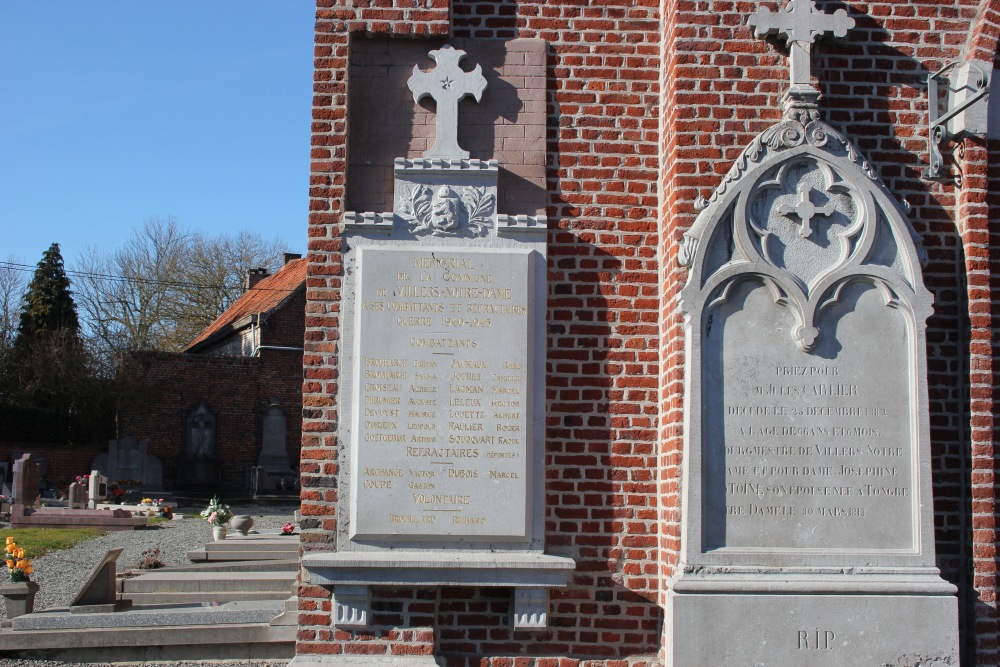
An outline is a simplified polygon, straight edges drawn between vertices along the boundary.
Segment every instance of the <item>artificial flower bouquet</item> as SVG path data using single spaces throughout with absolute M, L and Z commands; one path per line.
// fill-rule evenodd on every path
M 212 498 L 207 508 L 201 512 L 201 516 L 214 526 L 223 526 L 232 519 L 233 514 L 228 505 L 220 503 L 217 496 Z
M 10 583 L 20 583 L 30 581 L 30 576 L 33 572 L 31 560 L 25 557 L 25 551 L 17 546 L 13 536 L 6 537 L 5 558 Z

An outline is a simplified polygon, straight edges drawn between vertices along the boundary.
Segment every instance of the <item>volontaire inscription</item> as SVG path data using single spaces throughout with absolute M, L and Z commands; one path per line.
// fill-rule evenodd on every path
M 355 390 L 353 497 L 355 535 L 425 538 L 447 536 L 521 538 L 527 534 L 526 509 L 528 467 L 527 438 L 529 420 L 528 371 L 529 251 L 517 251 L 365 248 L 360 251 L 356 317 L 358 333 Z
M 914 496 L 911 453 L 913 436 L 905 356 L 906 327 L 902 316 L 882 303 L 873 289 L 848 287 L 842 304 L 831 308 L 823 325 L 833 334 L 812 354 L 799 350 L 784 331 L 795 325 L 790 314 L 752 281 L 739 289 L 732 300 L 721 306 L 709 335 L 724 337 L 711 345 L 720 352 L 706 357 L 709 364 L 705 429 L 715 449 L 707 454 L 712 473 L 706 503 L 709 513 L 705 531 L 708 548 L 912 550 L 914 543 Z M 884 345 L 885 340 L 898 341 L 894 346 Z

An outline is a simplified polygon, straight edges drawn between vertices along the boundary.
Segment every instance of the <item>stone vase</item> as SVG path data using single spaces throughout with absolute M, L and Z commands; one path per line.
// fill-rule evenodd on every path
M 224 526 L 213 526 L 212 530 L 213 534 L 213 539 L 216 541 L 220 541 L 225 539 L 227 535 L 227 528 Z
M 13 618 L 27 614 L 32 613 L 34 605 L 35 596 L 39 589 L 39 584 L 33 581 L 29 581 L 18 583 L 11 583 L 0 586 L 0 596 L 5 600 L 7 617 Z
M 254 523 L 253 517 L 248 515 L 236 515 L 231 519 L 230 524 L 234 530 L 238 532 L 242 535 L 246 536 Z

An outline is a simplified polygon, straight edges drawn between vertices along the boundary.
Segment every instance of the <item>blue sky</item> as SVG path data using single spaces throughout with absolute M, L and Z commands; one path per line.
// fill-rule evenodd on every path
M 5 0 L 0 3 L 0 261 L 11 255 L 33 266 L 51 242 L 59 242 L 68 265 L 90 243 L 108 251 L 118 247 L 146 215 L 175 216 L 183 226 L 211 233 L 252 229 L 267 238 L 281 237 L 297 253 L 305 250 L 308 183 L 314 0 L 89 0 L 85 1 Z

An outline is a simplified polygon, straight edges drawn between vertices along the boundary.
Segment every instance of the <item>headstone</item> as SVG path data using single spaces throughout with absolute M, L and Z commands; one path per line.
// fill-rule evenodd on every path
M 97 562 L 87 578 L 70 604 L 71 609 L 78 613 L 85 610 L 75 609 L 81 607 L 89 607 L 88 612 L 112 611 L 117 602 L 116 563 L 123 550 L 122 548 L 108 550 L 102 559 Z
M 370 585 L 441 585 L 480 582 L 473 573 L 499 549 L 505 552 L 482 584 L 522 588 L 513 598 L 515 627 L 544 627 L 547 619 L 547 586 L 564 586 L 575 565 L 570 559 L 544 555 L 544 415 L 545 411 L 546 223 L 544 216 L 509 216 L 497 213 L 498 162 L 467 158 L 456 142 L 457 101 L 466 95 L 478 99 L 485 85 L 478 66 L 469 73 L 456 67 L 465 53 L 446 47 L 430 53 L 439 65 L 426 74 L 416 67 L 408 83 L 416 99 L 428 94 L 438 102 L 438 138 L 424 159 L 396 159 L 393 213 L 345 213 L 345 320 L 342 391 L 338 399 L 343 419 L 340 439 L 350 447 L 337 481 L 341 498 L 336 553 L 307 555 L 303 562 L 314 582 L 332 585 L 337 628 L 361 629 L 369 625 L 368 598 Z M 428 550 L 446 552 L 448 556 L 427 556 Z
M 68 505 L 70 509 L 86 509 L 87 505 L 87 489 L 81 484 L 74 482 L 69 485 L 68 492 Z
M 40 469 L 36 456 L 27 452 L 15 461 L 13 473 L 13 504 L 30 507 L 36 503 L 39 497 L 41 476 Z
M 162 489 L 162 465 L 157 457 L 148 453 L 148 441 L 129 437 L 123 437 L 118 439 L 109 440 L 107 453 L 97 456 L 91 464 L 92 469 L 100 470 L 111 481 L 128 481 L 132 486 L 151 489 Z
M 296 474 L 290 465 L 286 445 L 286 419 L 284 410 L 273 400 L 266 410 L 263 420 L 263 430 L 261 451 L 258 460 L 258 468 L 262 469 L 270 479 L 263 481 L 263 486 L 271 489 L 261 488 L 260 491 L 271 490 L 286 482 L 289 488 Z
M 88 507 L 92 509 L 96 508 L 96 504 L 105 502 L 108 492 L 108 479 L 98 469 L 92 469 L 90 475 L 88 482 Z
M 186 414 L 184 424 L 185 443 L 181 455 L 178 468 L 178 484 L 183 487 L 194 488 L 207 488 L 217 486 L 219 479 L 219 465 L 217 457 L 216 428 L 217 420 L 215 415 L 203 401 Z
M 666 665 L 743 664 L 774 666 L 958 664 L 956 588 L 942 579 L 936 567 L 931 487 L 925 328 L 933 298 L 924 286 L 916 237 L 905 213 L 849 140 L 820 119 L 817 105 L 793 96 L 780 123 L 766 130 L 747 147 L 686 236 L 679 256 L 690 272 L 681 296 L 686 328 L 684 490 L 680 568 L 668 584 Z M 825 25 L 812 14 L 793 25 L 814 34 Z M 792 0 L 794 13 L 813 3 Z

